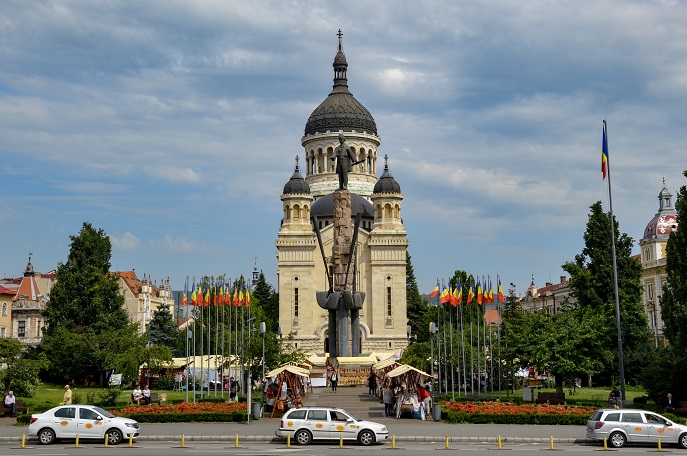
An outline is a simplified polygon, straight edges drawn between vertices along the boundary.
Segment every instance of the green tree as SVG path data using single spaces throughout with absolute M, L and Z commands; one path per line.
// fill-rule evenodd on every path
M 147 330 L 148 340 L 152 345 L 160 345 L 168 347 L 174 356 L 182 356 L 182 351 L 180 351 L 178 346 L 179 336 L 179 332 L 178 327 L 170 310 L 170 305 L 165 302 L 160 304 L 153 313 Z
M 0 377 L 4 390 L 3 398 L 10 389 L 14 390 L 16 396 L 32 397 L 37 386 L 40 382 L 38 373 L 42 369 L 46 369 L 50 364 L 44 354 L 40 354 L 36 359 L 29 359 L 24 356 L 22 352 L 22 345 L 18 340 L 9 338 L 0 338 Z
M 585 312 L 589 310 L 601 316 L 601 329 L 599 336 L 604 338 L 604 346 L 615 353 L 617 358 L 617 341 L 614 281 L 612 252 L 611 221 L 610 214 L 603 212 L 601 202 L 599 201 L 592 205 L 584 238 L 585 246 L 581 253 L 576 256 L 574 261 L 565 263 L 562 268 L 571 275 L 571 290 L 579 305 Z M 623 350 L 627 358 L 633 358 L 641 362 L 640 357 L 633 355 L 646 349 L 647 342 L 650 338 L 646 314 L 641 301 L 641 265 L 632 256 L 633 239 L 624 233 L 620 233 L 618 221 L 614 217 L 612 226 L 615 234 L 615 244 Z M 606 382 L 610 383 L 618 369 L 618 364 L 609 363 L 602 374 Z M 626 371 L 626 381 L 638 380 L 634 377 L 649 360 L 643 360 L 643 364 L 635 365 L 635 369 Z
M 259 275 L 258 280 L 254 288 L 252 295 L 256 298 L 257 304 L 259 306 L 265 311 L 265 320 L 268 331 L 276 333 L 279 325 L 279 308 L 278 297 L 271 285 L 267 282 L 263 272 L 261 271 Z
M 432 320 L 426 320 L 425 316 L 429 307 L 426 301 L 421 297 L 413 268 L 410 254 L 406 251 L 406 296 L 407 316 L 408 320 L 407 325 L 411 326 L 411 337 L 415 338 L 419 341 L 428 341 L 428 322 Z M 427 323 L 423 326 L 421 325 Z
M 46 375 L 54 380 L 87 383 L 94 382 L 103 383 L 106 371 L 114 368 L 104 361 L 120 352 L 110 353 L 102 352 L 103 340 L 117 340 L 122 351 L 138 344 L 136 333 L 124 308 L 124 298 L 119 289 L 118 277 L 110 273 L 111 244 L 109 238 L 102 229 L 95 229 L 90 223 L 84 223 L 78 236 L 70 236 L 71 244 L 67 262 L 58 264 L 56 282 L 51 291 L 50 301 L 44 313 L 47 321 L 47 329 L 40 345 L 52 363 L 50 372 Z

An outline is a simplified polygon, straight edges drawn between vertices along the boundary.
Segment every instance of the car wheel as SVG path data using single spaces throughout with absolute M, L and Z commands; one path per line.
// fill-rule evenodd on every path
M 358 436 L 358 440 L 361 445 L 366 446 L 372 445 L 375 441 L 375 437 L 373 432 L 369 430 L 364 430 L 360 432 Z
M 687 449 L 687 433 L 684 433 L 679 436 L 678 443 L 679 446 L 684 449 Z
M 311 443 L 312 439 L 312 435 L 309 431 L 305 430 L 300 430 L 295 433 L 294 437 L 296 441 L 299 445 L 307 445 Z
M 626 442 L 626 438 L 624 434 L 620 432 L 613 432 L 609 437 L 609 441 L 612 447 L 616 448 L 620 448 L 624 446 Z
M 44 428 L 39 431 L 37 436 L 38 436 L 39 443 L 43 445 L 48 445 L 54 443 L 55 439 L 55 433 L 52 429 L 46 428 Z
M 123 439 L 123 435 L 122 432 L 117 429 L 111 429 L 107 431 L 106 436 L 108 440 L 108 444 L 111 445 L 117 445 L 121 443 Z

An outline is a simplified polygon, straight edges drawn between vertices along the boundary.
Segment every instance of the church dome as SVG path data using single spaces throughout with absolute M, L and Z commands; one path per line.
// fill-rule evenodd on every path
M 339 29 L 339 40 L 338 51 L 333 62 L 334 72 L 334 82 L 333 89 L 325 100 L 312 112 L 305 125 L 305 136 L 311 135 L 316 133 L 337 132 L 341 130 L 345 132 L 356 131 L 377 134 L 376 122 L 370 113 L 350 92 L 348 88 L 346 73 L 348 67 L 341 40 L 342 35 Z
M 300 173 L 298 163 L 298 157 L 296 157 L 296 166 L 293 174 L 289 181 L 285 185 L 283 191 L 283 195 L 292 194 L 310 194 L 310 188 L 309 186 Z
M 401 192 L 400 186 L 396 180 L 393 177 L 389 171 L 388 164 L 388 158 L 389 157 L 385 156 L 385 166 L 384 171 L 382 175 L 377 182 L 374 187 L 373 193 L 376 194 L 390 193 L 395 194 L 400 194 Z
M 662 189 L 658 196 L 659 202 L 659 210 L 646 226 L 642 241 L 647 241 L 653 239 L 667 239 L 673 231 L 677 230 L 678 223 L 676 210 L 672 206 L 671 200 L 672 195 L 665 186 L 665 181 Z

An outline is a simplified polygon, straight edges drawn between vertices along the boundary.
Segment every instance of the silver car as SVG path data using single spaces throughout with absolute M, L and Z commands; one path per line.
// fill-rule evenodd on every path
M 135 438 L 139 436 L 139 424 L 134 420 L 116 416 L 96 406 L 72 404 L 55 407 L 43 413 L 32 415 L 28 431 L 29 435 L 37 436 L 40 444 L 50 444 L 59 439 L 65 438 L 74 439 L 78 433 L 80 439 L 103 439 L 107 436 L 109 444 L 115 445 L 130 437 Z
M 659 438 L 662 443 L 676 443 L 682 448 L 687 448 L 687 426 L 677 424 L 658 414 L 644 410 L 632 409 L 602 409 L 595 411 L 587 423 L 586 432 L 587 439 L 598 440 L 606 439 L 609 445 L 619 449 L 627 443 L 648 443 L 657 444 Z
M 284 438 L 291 437 L 297 444 L 306 445 L 315 440 L 354 440 L 365 446 L 371 445 L 377 442 L 389 440 L 389 432 L 385 425 L 378 423 L 359 419 L 341 409 L 333 407 L 303 407 L 287 411 L 281 419 L 280 428 L 274 433 L 279 437 Z

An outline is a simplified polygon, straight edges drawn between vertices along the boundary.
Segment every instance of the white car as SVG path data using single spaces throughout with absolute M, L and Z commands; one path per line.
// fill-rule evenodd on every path
M 280 423 L 280 427 L 275 433 L 278 437 L 285 438 L 289 436 L 297 443 L 305 446 L 315 440 L 338 440 L 342 438 L 346 440 L 356 440 L 362 445 L 366 446 L 389 439 L 389 432 L 385 425 L 371 421 L 361 420 L 338 408 L 332 407 L 303 407 L 289 410 L 283 416 Z
M 37 436 L 40 444 L 51 444 L 61 438 L 75 439 L 78 433 L 80 439 L 103 439 L 107 434 L 108 444 L 116 445 L 131 436 L 135 438 L 139 436 L 139 424 L 134 420 L 116 416 L 97 406 L 72 404 L 55 407 L 43 413 L 32 415 L 27 434 Z
M 587 421 L 586 433 L 587 439 L 598 440 L 606 439 L 609 445 L 619 449 L 627 443 L 648 443 L 657 444 L 659 437 L 662 443 L 676 443 L 682 448 L 687 448 L 687 426 L 677 424 L 658 414 L 644 410 L 632 409 L 601 409 L 595 411 L 591 418 Z

